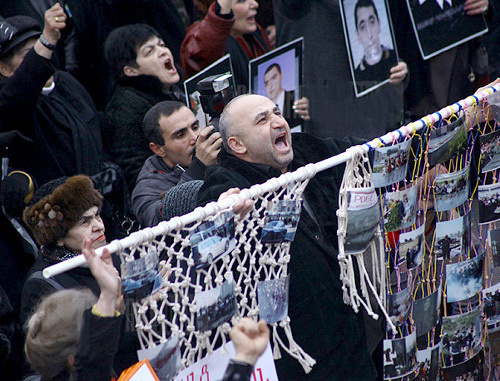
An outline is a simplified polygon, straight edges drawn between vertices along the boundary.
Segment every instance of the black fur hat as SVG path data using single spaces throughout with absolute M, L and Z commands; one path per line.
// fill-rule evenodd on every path
M 85 211 L 94 206 L 101 207 L 103 199 L 102 195 L 94 188 L 94 184 L 91 178 L 85 175 L 79 175 L 67 178 L 67 177 L 54 180 L 46 184 L 36 191 L 31 203 L 24 211 L 23 215 L 23 219 L 25 223 L 31 230 L 35 239 L 39 245 L 44 246 L 57 243 L 57 241 L 65 237 L 70 229 L 75 225 Z

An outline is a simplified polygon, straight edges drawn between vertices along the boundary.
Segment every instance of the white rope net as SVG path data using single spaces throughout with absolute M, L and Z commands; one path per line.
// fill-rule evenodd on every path
M 295 181 L 290 176 L 286 183 L 271 180 L 272 192 L 259 192 L 260 185 L 255 190 L 262 195 L 253 197 L 255 202 L 253 210 L 242 219 L 233 213 L 231 208 L 223 208 L 186 226 L 179 221 L 177 227 L 158 236 L 151 235 L 140 244 L 120 252 L 122 263 L 133 261 L 150 253 L 157 253 L 163 261 L 162 266 L 166 274 L 161 291 L 155 295 L 134 303 L 134 312 L 139 339 L 143 348 L 151 347 L 164 342 L 173 335 L 178 335 L 181 348 L 182 366 L 189 366 L 226 342 L 231 326 L 229 322 L 236 323 L 243 315 L 259 319 L 258 285 L 265 281 L 286 280 L 288 275 L 290 240 L 279 242 L 281 237 L 261 238 L 262 231 L 270 221 L 280 221 L 279 226 L 297 225 L 301 196 L 309 180 Z M 231 317 L 231 311 L 223 316 L 208 316 L 206 320 L 213 320 L 203 325 L 203 317 L 196 318 L 199 305 L 198 296 L 221 287 L 232 279 L 236 309 Z M 281 358 L 280 349 L 286 351 L 303 365 L 307 373 L 316 362 L 294 342 L 290 326 L 290 320 L 286 315 L 281 321 L 273 323 L 272 337 L 275 358 Z M 217 259 L 216 244 L 207 249 L 211 257 L 202 269 L 193 255 L 204 251 L 203 243 L 212 239 L 218 241 L 225 240 L 224 251 Z M 280 229 L 269 234 L 282 234 L 281 239 L 290 233 Z M 278 325 L 286 333 L 284 338 L 278 335 Z M 290 205 L 295 206 L 294 214 L 289 212 Z M 191 250 L 196 240 L 198 250 Z M 214 318 L 219 325 L 213 327 Z
M 499 88 L 489 88 L 384 136 L 323 161 L 306 166 L 185 215 L 132 234 L 124 239 L 106 245 L 111 252 L 120 254 L 123 264 L 152 254 L 164 259 L 163 289 L 156 298 L 150 297 L 133 305 L 137 331 L 143 348 L 154 346 L 178 334 L 181 346 L 182 366 L 189 366 L 227 341 L 230 327 L 245 315 L 257 319 L 265 308 L 259 298 L 267 293 L 272 295 L 277 310 L 286 291 L 290 251 L 290 232 L 294 213 L 288 210 L 301 196 L 309 180 L 318 172 L 347 162 L 339 199 L 338 226 L 340 275 L 343 283 L 344 301 L 358 311 L 362 306 L 374 319 L 382 314 L 386 317 L 387 327 L 383 344 L 384 379 L 436 379 L 440 373 L 446 379 L 468 378 L 478 379 L 498 377 L 499 340 L 494 344 L 492 333 L 500 331 L 500 195 L 498 182 L 500 165 L 500 129 L 494 119 L 486 120 L 479 104 Z M 315 362 L 294 342 L 289 320 L 285 311 L 272 325 L 272 341 L 275 359 L 285 350 L 296 358 L 308 373 Z M 358 193 L 376 197 L 378 202 L 358 209 L 379 212 L 365 215 L 371 233 L 364 246 L 353 251 L 352 224 L 359 216 L 351 195 Z M 231 214 L 231 208 L 238 200 L 255 200 L 255 208 L 242 219 Z M 57 273 L 84 263 L 82 258 L 74 258 L 45 270 Z M 202 244 L 215 236 L 222 248 L 209 259 Z M 211 306 L 226 312 L 208 323 L 204 313 Z M 208 264 L 205 268 L 195 259 L 204 257 Z M 262 236 L 264 229 L 270 234 L 266 244 Z M 266 281 L 275 281 L 274 287 L 264 287 Z M 368 166 L 368 150 L 373 163 L 373 169 Z M 370 224 L 375 215 L 378 223 Z

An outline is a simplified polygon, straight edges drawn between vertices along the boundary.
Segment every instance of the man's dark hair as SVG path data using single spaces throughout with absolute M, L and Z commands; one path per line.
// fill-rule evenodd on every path
M 165 144 L 160 127 L 159 121 L 162 116 L 167 117 L 171 115 L 175 112 L 183 107 L 186 107 L 186 105 L 180 102 L 174 101 L 162 101 L 153 106 L 146 114 L 143 120 L 143 129 L 147 142 L 152 142 L 159 145 L 163 145 Z
M 375 17 L 376 15 L 377 20 L 379 20 L 377 9 L 373 1 L 374 0 L 358 0 L 358 1 L 355 6 L 354 13 L 355 22 L 356 30 L 358 30 L 358 17 L 357 13 L 359 8 L 366 7 L 372 7 L 374 11 Z
M 106 39 L 104 47 L 104 52 L 106 60 L 109 66 L 113 81 L 125 76 L 123 69 L 125 66 L 138 67 L 136 60 L 138 49 L 153 37 L 161 38 L 158 32 L 153 28 L 146 24 L 130 24 L 115 29 L 110 33 Z
M 274 68 L 276 68 L 280 74 L 282 73 L 280 65 L 276 63 L 274 63 L 270 65 L 265 71 L 264 75 L 265 75 Z

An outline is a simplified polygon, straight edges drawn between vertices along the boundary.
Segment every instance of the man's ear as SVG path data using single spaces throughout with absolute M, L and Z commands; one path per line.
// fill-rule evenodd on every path
M 12 76 L 13 72 L 9 65 L 2 61 L 0 61 L 0 73 L 3 77 L 7 78 L 11 76 Z
M 131 66 L 125 66 L 123 69 L 124 74 L 129 77 L 138 76 L 141 74 L 139 69 Z
M 247 148 L 244 144 L 239 138 L 235 136 L 232 136 L 228 138 L 228 143 L 227 141 L 228 146 L 231 150 L 233 152 L 237 154 L 244 154 L 247 152 Z
M 166 155 L 163 149 L 163 147 L 155 143 L 151 142 L 149 143 L 149 147 L 153 153 L 161 157 L 165 157 Z

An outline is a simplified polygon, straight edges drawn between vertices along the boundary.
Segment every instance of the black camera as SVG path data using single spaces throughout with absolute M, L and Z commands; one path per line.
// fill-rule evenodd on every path
M 232 74 L 222 74 L 220 75 L 215 75 L 204 78 L 197 83 L 197 89 L 200 94 L 200 101 L 203 111 L 210 116 L 210 124 L 214 126 L 213 133 L 219 130 L 218 125 L 220 116 L 224 108 L 235 96 L 232 84 Z

